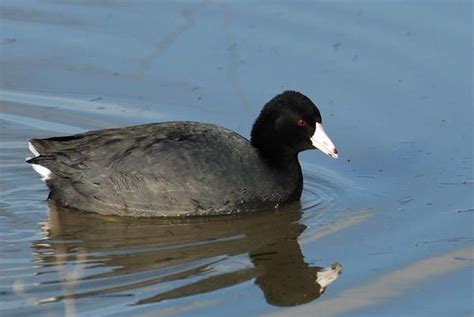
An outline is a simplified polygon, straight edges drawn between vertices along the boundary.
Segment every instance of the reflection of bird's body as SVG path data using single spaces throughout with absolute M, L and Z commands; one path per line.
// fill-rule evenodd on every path
M 38 287 L 47 287 L 50 293 L 55 286 L 61 295 L 51 297 L 55 300 L 122 294 L 134 291 L 145 296 L 129 297 L 130 303 L 143 304 L 175 299 L 209 292 L 253 280 L 263 292 L 268 303 L 279 306 L 289 306 L 309 302 L 319 297 L 326 287 L 341 274 L 341 266 L 335 265 L 324 268 L 312 266 L 305 262 L 297 239 L 306 227 L 299 222 L 302 214 L 296 206 L 285 208 L 280 212 L 267 212 L 219 217 L 201 217 L 189 219 L 143 219 L 111 217 L 88 213 L 82 213 L 59 206 L 50 200 L 49 223 L 44 227 L 47 238 L 33 243 L 37 265 L 49 269 L 42 279 L 56 278 L 53 268 L 58 268 L 58 260 L 66 266 L 65 257 L 73 263 L 79 249 L 84 262 L 101 264 L 101 271 L 94 266 L 86 266 L 79 283 L 81 288 L 64 296 L 59 284 L 42 284 Z M 253 267 L 246 261 L 235 261 L 235 256 L 249 255 Z M 219 269 L 228 259 L 233 266 L 232 271 Z M 99 281 L 110 281 L 97 289 Z M 147 293 L 135 290 L 144 287 L 148 288 Z M 138 282 L 134 280 L 134 276 L 138 277 Z M 156 293 L 149 293 L 154 289 Z
M 63 137 L 30 140 L 30 148 L 37 156 L 27 161 L 43 176 L 51 190 L 50 198 L 65 206 L 92 212 L 130 216 L 168 216 L 222 214 L 270 208 L 299 200 L 302 190 L 302 176 L 297 154 L 301 151 L 316 147 L 336 158 L 338 153 L 322 129 L 320 112 L 307 97 L 295 92 L 285 92 L 268 102 L 253 126 L 251 143 L 236 133 L 215 125 L 190 122 L 174 122 L 150 124 L 125 128 L 94 131 Z

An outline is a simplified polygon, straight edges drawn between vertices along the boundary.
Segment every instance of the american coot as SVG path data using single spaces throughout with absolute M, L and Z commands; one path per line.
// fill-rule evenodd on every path
M 300 92 L 286 91 L 276 96 L 266 104 L 253 125 L 250 142 L 235 132 L 216 125 L 192 122 L 170 122 L 146 124 L 132 127 L 100 130 L 60 137 L 30 140 L 29 148 L 37 156 L 26 161 L 43 177 L 50 190 L 49 198 L 64 206 L 86 211 L 112 215 L 150 217 L 155 216 L 188 216 L 226 214 L 255 211 L 284 205 L 298 200 L 302 192 L 303 182 L 301 168 L 297 156 L 300 151 L 317 148 L 334 159 L 338 157 L 337 150 L 324 131 L 320 112 L 311 100 Z

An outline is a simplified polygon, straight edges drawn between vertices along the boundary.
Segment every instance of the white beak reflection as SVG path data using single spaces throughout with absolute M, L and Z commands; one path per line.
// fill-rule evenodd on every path
M 335 159 L 339 158 L 338 157 L 338 153 L 336 147 L 327 135 L 324 130 L 322 124 L 321 124 L 317 122 L 316 125 L 316 129 L 312 137 L 310 138 L 313 146 L 321 151 Z

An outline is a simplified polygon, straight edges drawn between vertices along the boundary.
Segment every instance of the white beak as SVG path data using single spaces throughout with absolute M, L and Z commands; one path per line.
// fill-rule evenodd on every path
M 316 129 L 312 137 L 311 138 L 312 145 L 324 153 L 336 159 L 338 158 L 338 153 L 335 146 L 324 131 L 322 124 L 321 124 L 317 122 L 316 125 Z

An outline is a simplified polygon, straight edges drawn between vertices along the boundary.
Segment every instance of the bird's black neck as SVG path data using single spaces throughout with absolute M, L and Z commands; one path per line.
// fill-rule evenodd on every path
M 266 113 L 264 116 L 265 108 L 254 124 L 251 133 L 251 144 L 257 149 L 259 153 L 268 163 L 277 167 L 282 167 L 292 165 L 299 165 L 298 160 L 298 152 L 290 146 L 282 143 L 281 137 L 275 130 L 273 123 L 272 113 Z

